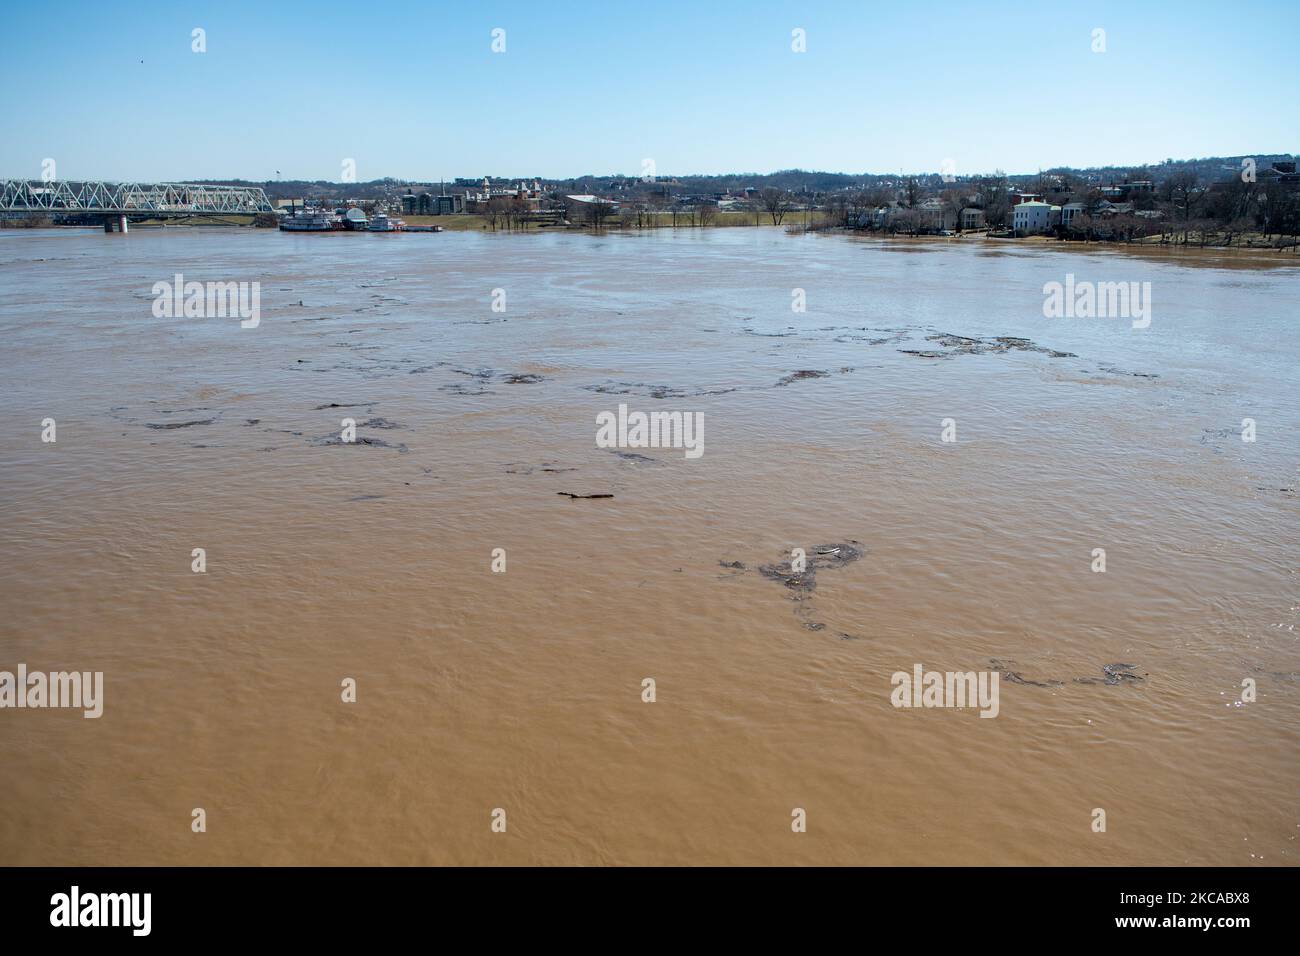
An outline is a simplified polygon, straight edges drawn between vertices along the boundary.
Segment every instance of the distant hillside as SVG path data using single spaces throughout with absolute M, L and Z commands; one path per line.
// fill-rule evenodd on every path
M 685 193 L 734 193 L 746 189 L 776 188 L 794 193 L 813 194 L 894 186 L 912 177 L 928 188 L 941 188 L 946 182 L 938 172 L 844 173 L 793 169 L 764 173 L 733 173 L 717 175 L 661 175 L 654 182 L 662 191 L 677 195 Z M 1176 174 L 1191 173 L 1201 185 L 1231 179 L 1239 175 L 1245 155 L 1164 161 L 1140 166 L 1056 167 L 1038 172 L 1005 174 L 998 171 L 958 175 L 957 182 L 971 182 L 988 175 L 1004 175 L 1013 186 L 1033 186 L 1042 175 L 1066 175 L 1088 185 L 1133 180 L 1151 180 L 1158 186 Z M 358 183 L 291 180 L 256 182 L 241 180 L 188 180 L 218 184 L 262 187 L 272 199 L 311 198 L 376 200 L 397 197 L 408 190 L 437 192 L 442 184 L 387 178 Z M 591 193 L 646 192 L 647 184 L 634 175 L 590 175 L 563 179 L 547 179 L 531 175 L 490 178 L 494 187 L 541 180 L 547 190 L 564 193 Z M 1259 154 L 1252 156 L 1260 170 L 1269 168 L 1275 161 L 1293 161 L 1296 157 L 1286 154 Z M 462 178 L 445 184 L 449 192 L 481 188 L 482 178 Z

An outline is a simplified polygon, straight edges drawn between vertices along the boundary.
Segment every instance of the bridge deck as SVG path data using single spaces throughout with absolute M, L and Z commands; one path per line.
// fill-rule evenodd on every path
M 115 183 L 95 181 L 53 181 L 0 179 L 0 214 L 84 215 L 89 214 L 122 215 L 146 214 L 163 217 L 244 214 L 253 214 L 274 211 L 262 188 L 182 183 Z

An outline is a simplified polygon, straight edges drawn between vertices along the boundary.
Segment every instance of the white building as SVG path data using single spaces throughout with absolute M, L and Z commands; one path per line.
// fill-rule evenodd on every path
M 1039 234 L 1048 232 L 1051 224 L 1052 206 L 1046 202 L 1038 201 L 1026 201 L 1012 207 L 1012 228 L 1015 233 L 1021 235 Z

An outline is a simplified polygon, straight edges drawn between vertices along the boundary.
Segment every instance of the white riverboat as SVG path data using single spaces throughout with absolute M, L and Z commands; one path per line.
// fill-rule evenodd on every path
M 332 217 L 326 213 L 318 212 L 304 212 L 286 218 L 280 222 L 279 227 L 281 231 L 298 232 L 328 232 L 334 229 Z
M 396 232 L 403 231 L 406 226 L 405 222 L 400 219 L 391 219 L 386 215 L 381 213 L 373 216 L 369 223 L 369 231 L 374 232 Z

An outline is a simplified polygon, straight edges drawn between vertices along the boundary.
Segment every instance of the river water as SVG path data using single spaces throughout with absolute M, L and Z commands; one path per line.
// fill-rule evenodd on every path
M 234 229 L 0 232 L 3 368 L 0 669 L 103 671 L 104 716 L 65 709 L 0 709 L 0 864 L 1292 864 L 1300 860 L 1300 561 L 1300 266 L 1294 258 L 1155 254 L 994 243 L 879 242 L 738 228 L 644 235 L 301 235 Z M 187 281 L 260 282 L 260 325 L 243 329 L 237 318 L 155 318 L 153 286 L 181 273 Z M 892 707 L 891 674 L 925 670 L 1001 672 L 999 710 Z M 1151 321 L 1044 317 L 1044 283 L 1150 281 Z M 619 408 L 703 415 L 703 450 L 596 447 L 596 417 Z M 791 589 L 756 568 L 851 544 L 863 557 L 817 571 L 815 591 Z M 345 417 L 358 422 L 356 443 L 339 442 Z

